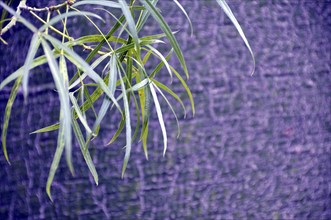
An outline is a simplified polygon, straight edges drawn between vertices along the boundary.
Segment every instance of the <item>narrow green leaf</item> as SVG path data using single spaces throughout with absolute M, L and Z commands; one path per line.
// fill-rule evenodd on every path
M 106 39 L 102 39 L 102 41 L 91 51 L 86 59 L 86 61 L 87 63 L 91 61 L 95 55 L 96 55 L 108 38 L 112 36 L 118 29 L 121 25 L 121 24 L 125 19 L 124 15 L 123 17 L 122 15 L 115 24 L 107 34 L 106 37 Z M 74 81 L 76 80 L 79 75 L 78 71 L 71 79 L 69 83 L 70 84 Z
M 10 18 L 6 19 L 7 13 L 7 11 L 6 10 L 2 10 L 0 22 L 0 33 L 1 33 L 3 25 L 3 21 L 4 22 L 12 20 Z M 10 0 L 8 1 L 7 1 L 4 3 L 8 5 L 6 6 L 10 6 L 13 1 L 14 0 Z
M 48 35 L 42 35 L 54 45 L 63 50 L 66 54 L 68 59 L 72 62 L 79 68 L 85 71 L 91 79 L 97 83 L 98 83 L 101 88 L 113 102 L 120 112 L 122 115 L 122 111 L 121 108 L 117 102 L 115 98 L 109 90 L 107 86 L 103 80 L 93 69 L 89 64 L 73 51 L 69 48 L 56 39 Z
M 163 118 L 163 114 L 158 99 L 154 86 L 153 82 L 152 82 L 148 85 L 150 85 L 150 91 L 153 98 L 153 99 L 157 114 L 161 129 L 163 137 L 164 143 L 163 157 L 165 155 L 167 148 L 167 134 Z
M 98 58 L 92 63 L 91 68 L 94 69 L 103 61 L 108 57 L 111 55 L 108 53 L 103 55 Z M 69 89 L 73 89 L 75 87 L 80 83 L 87 77 L 87 73 L 85 71 L 84 73 L 80 75 L 79 79 L 78 79 L 70 85 Z
M 116 89 L 117 75 L 116 56 L 117 55 L 113 55 L 110 60 L 110 64 L 109 79 L 108 85 L 109 89 L 112 93 L 114 95 Z M 98 115 L 93 127 L 93 131 L 95 131 L 97 127 L 98 127 L 105 116 L 108 110 L 111 103 L 111 101 L 106 97 L 104 97 L 102 104 L 98 113 Z
M 160 34 L 158 34 L 146 36 L 140 38 L 140 41 L 147 41 L 159 39 L 166 37 L 166 34 L 162 33 Z M 174 34 L 178 32 L 173 32 Z
M 122 78 L 120 71 L 118 71 L 119 77 L 121 84 L 122 91 L 123 97 L 124 107 L 125 113 L 126 131 L 126 140 L 125 155 L 122 170 L 122 177 L 123 179 L 124 175 L 127 165 L 128 161 L 130 157 L 132 141 L 131 127 L 130 111 L 128 102 L 127 95 L 123 79 Z
M 0 83 L 0 90 L 1 90 L 8 84 L 14 80 L 21 76 L 23 76 L 23 72 L 24 66 L 20 68 L 13 73 L 11 74 Z M 36 67 L 44 64 L 47 63 L 47 59 L 45 55 L 41 56 L 40 56 L 34 60 L 30 66 L 30 70 Z M 54 53 L 54 57 L 56 58 L 60 55 L 57 53 L 58 52 Z
M 147 21 L 150 15 L 150 12 L 147 10 L 143 10 L 140 15 L 136 26 L 137 26 L 136 28 L 138 32 L 141 30 Z M 155 6 L 157 4 L 158 0 L 150 0 L 151 4 L 153 4 Z
M 147 140 L 149 131 L 149 122 L 148 120 L 145 126 L 143 134 L 141 138 L 144 152 L 146 159 L 147 160 L 149 159 L 148 152 Z
M 51 193 L 51 185 L 53 181 L 54 177 L 60 161 L 65 145 L 64 130 L 64 123 L 62 113 L 61 111 L 60 116 L 60 121 L 63 123 L 60 123 L 61 125 L 59 129 L 57 144 L 56 152 L 55 153 L 53 159 L 48 176 L 47 182 L 46 185 L 46 192 L 52 202 L 53 202 L 52 196 Z
M 171 70 L 172 70 L 180 81 L 183 86 L 185 89 L 189 97 L 191 105 L 193 116 L 195 115 L 195 106 L 193 96 L 190 90 L 185 81 L 177 71 L 171 66 L 170 65 Z
M 149 77 L 152 78 L 154 78 L 157 73 L 161 70 L 165 63 L 164 62 L 160 62 L 155 68 L 152 72 Z M 173 49 L 171 49 L 165 58 L 167 61 L 169 60 L 173 52 Z
M 189 23 L 191 32 L 191 36 L 193 36 L 193 26 L 190 18 L 183 6 L 176 0 L 173 0 L 177 5 L 183 13 L 187 19 Z
M 181 105 L 184 111 L 184 118 L 186 118 L 186 109 L 184 104 L 178 95 L 175 93 L 169 88 L 165 85 L 158 81 L 154 79 L 151 79 L 156 86 L 162 89 L 168 93 L 176 99 Z
M 125 1 L 126 0 L 118 0 L 118 1 L 121 6 L 122 11 L 128 23 L 129 29 L 136 46 L 140 47 L 139 46 L 139 42 L 138 35 L 135 24 L 134 20 L 127 4 Z M 136 51 L 139 52 L 139 49 Z
M 179 138 L 180 134 L 180 127 L 177 115 L 174 109 L 169 101 L 162 91 L 161 91 L 159 87 L 158 89 L 158 85 L 157 87 L 155 83 L 154 86 L 156 89 L 161 95 L 167 103 L 169 106 L 171 110 L 172 111 L 176 121 L 177 127 L 177 138 Z
M 84 118 L 82 113 L 80 109 L 76 99 L 73 94 L 74 93 L 69 93 L 69 95 L 71 102 L 72 103 L 75 110 L 77 114 L 79 119 L 84 127 L 88 133 L 89 134 L 94 135 L 87 122 L 85 118 Z
M 81 45 L 81 44 L 90 43 L 100 42 L 105 38 L 101 35 L 86 35 L 88 36 L 83 36 L 79 38 L 74 40 L 75 41 L 68 42 L 68 46 Z M 117 37 L 113 36 L 109 37 L 106 39 L 111 42 L 117 42 L 122 44 L 126 44 L 128 42 L 122 38 Z
M 136 121 L 136 126 L 132 139 L 133 142 L 137 137 L 139 132 L 140 124 L 140 110 L 138 102 L 136 97 L 134 93 L 132 93 L 133 95 L 134 103 L 135 103 L 137 122 Z M 147 157 L 148 159 L 148 156 Z
M 42 32 L 46 29 L 60 21 L 62 21 L 62 19 L 77 16 L 89 16 L 93 17 L 98 18 L 98 19 L 103 21 L 103 19 L 98 15 L 94 13 L 83 11 L 75 12 L 71 11 L 63 14 L 58 15 L 54 17 L 48 22 L 39 28 L 39 32 Z
M 168 62 L 164 56 L 156 49 L 150 45 L 146 45 L 146 47 L 150 49 L 152 51 L 153 51 L 154 54 L 159 57 L 166 67 L 168 71 L 171 78 L 172 80 L 172 74 L 169 63 Z
M 58 123 L 51 125 L 37 130 L 31 133 L 31 134 L 36 133 L 42 133 L 52 131 L 59 129 L 59 124 Z M 148 86 L 148 81 L 149 80 L 145 79 L 144 80 L 138 83 L 127 90 L 127 92 L 137 91 L 141 89 L 142 88 L 146 87 L 147 84 Z M 97 100 L 99 99 L 99 98 L 103 93 L 101 89 L 99 88 L 91 95 L 91 99 L 93 103 Z M 81 107 L 82 110 L 83 108 L 86 110 L 88 110 L 92 105 L 89 103 L 91 102 L 85 102 Z M 123 97 L 120 94 L 116 100 L 118 101 Z M 73 117 L 73 118 L 77 119 L 78 117 L 75 113 Z M 108 74 L 105 79 L 108 79 L 108 75 L 109 76 Z
M 7 150 L 6 138 L 8 129 L 9 121 L 13 104 L 16 98 L 17 94 L 18 91 L 22 81 L 22 76 L 19 76 L 15 82 L 15 83 L 12 88 L 7 104 L 5 109 L 4 122 L 2 130 L 2 144 L 3 152 L 8 163 L 10 164 L 8 155 Z
M 237 30 L 242 39 L 243 40 L 251 55 L 253 60 L 253 69 L 251 73 L 251 75 L 253 75 L 255 71 L 256 64 L 255 57 L 248 41 L 240 25 L 229 6 L 226 2 L 225 0 L 216 0 L 217 2 L 221 7 L 226 14 L 232 22 Z
M 107 144 L 108 145 L 112 144 L 118 137 L 120 135 L 124 128 L 125 123 L 125 119 L 123 117 L 120 122 L 119 126 L 115 133 L 111 139 Z
M 98 175 L 92 159 L 88 150 L 85 149 L 86 143 L 85 143 L 83 135 L 77 122 L 74 118 L 72 121 L 72 123 L 73 129 L 77 140 L 78 140 L 79 145 L 84 158 L 87 165 L 93 177 L 96 184 L 97 186 L 98 184 Z
M 145 65 L 150 57 L 150 56 L 152 53 L 152 51 L 150 50 L 148 51 L 147 52 L 142 61 L 144 65 Z
M 176 39 L 173 34 L 168 25 L 165 21 L 163 17 L 151 2 L 147 0 L 140 0 L 146 8 L 151 14 L 158 23 L 159 23 L 160 27 L 167 36 L 168 39 L 176 54 L 179 61 L 180 62 L 187 77 L 188 78 L 189 76 L 186 64 L 182 52 Z
M 63 80 L 63 82 L 65 90 L 68 90 L 68 85 L 69 81 L 67 80 L 69 80 L 67 67 L 64 55 L 61 55 L 60 57 L 59 66 L 60 72 L 62 76 Z
M 74 173 L 71 156 L 72 157 L 72 142 L 71 127 L 71 113 L 69 103 L 69 97 L 68 90 L 65 90 L 64 84 L 64 80 L 60 72 L 59 68 L 51 50 L 46 41 L 42 39 L 41 41 L 45 54 L 47 58 L 50 69 L 55 83 L 55 85 L 59 94 L 60 101 L 62 114 L 63 114 L 63 123 L 64 135 L 66 154 L 66 160 L 70 170 L 73 175 Z
M 39 37 L 37 33 L 35 33 L 32 38 L 30 44 L 30 45 L 23 69 L 23 78 L 22 82 L 23 90 L 23 94 L 26 101 L 28 94 L 28 81 L 29 71 L 35 55 L 39 47 L 40 43 Z

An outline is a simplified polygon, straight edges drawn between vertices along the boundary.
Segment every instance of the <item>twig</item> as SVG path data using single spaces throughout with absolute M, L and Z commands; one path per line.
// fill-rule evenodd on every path
M 20 7 L 21 10 L 25 10 L 37 12 L 52 11 L 57 10 L 68 5 L 70 6 L 76 1 L 74 0 L 68 0 L 60 4 L 52 6 L 40 8 L 25 6 L 27 5 L 21 6 Z
M 1 30 L 0 35 L 0 36 L 4 34 L 6 32 L 11 28 L 16 25 L 17 19 L 14 15 L 11 19 L 11 21 Z M 16 14 L 20 15 L 21 13 L 21 9 L 19 8 L 26 6 L 26 0 L 21 0 L 18 7 L 17 6 Z
M 20 15 L 23 10 L 26 10 L 32 12 L 40 12 L 57 10 L 68 5 L 70 6 L 75 3 L 75 0 L 67 0 L 64 2 L 60 4 L 52 6 L 42 8 L 30 7 L 26 5 L 26 1 L 28 0 L 21 0 L 17 8 L 16 13 L 18 15 Z M 17 19 L 16 15 L 11 18 L 11 21 L 1 30 L 0 35 L 1 36 L 11 28 L 16 25 Z

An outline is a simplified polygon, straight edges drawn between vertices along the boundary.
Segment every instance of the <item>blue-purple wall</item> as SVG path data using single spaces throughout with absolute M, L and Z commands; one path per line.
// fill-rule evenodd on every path
M 152 133 L 149 142 L 150 159 L 146 162 L 140 144 L 135 143 L 125 178 L 120 178 L 121 167 L 124 154 L 122 148 L 125 142 L 122 136 L 116 144 L 104 146 L 117 127 L 117 122 L 110 114 L 103 125 L 104 130 L 91 148 L 100 179 L 100 186 L 95 186 L 77 146 L 74 153 L 76 176 L 71 176 L 63 159 L 55 178 L 52 189 L 54 204 L 46 197 L 45 186 L 49 169 L 56 146 L 56 133 L 29 135 L 30 131 L 57 121 L 59 103 L 47 69 L 36 69 L 32 77 L 28 104 L 24 105 L 21 91 L 15 104 L 9 131 L 8 144 L 11 167 L 0 153 L 0 219 L 108 219 L 317 219 L 331 219 L 331 43 L 331 0 L 227 0 L 241 24 L 256 56 L 257 66 L 254 76 L 250 76 L 252 62 L 249 53 L 232 25 L 214 0 L 181 0 L 191 17 L 195 31 L 194 37 L 190 37 L 188 22 L 172 1 L 162 0 L 159 6 L 174 30 L 181 30 L 177 35 L 185 55 L 191 76 L 188 82 L 195 98 L 197 113 L 194 118 L 190 113 L 186 119 L 181 119 L 182 135 L 176 140 L 174 118 L 164 104 L 169 137 L 169 148 L 166 156 L 162 158 L 162 136 L 155 116 L 151 123 Z M 10 46 L 0 45 L 0 80 L 23 64 L 29 43 L 27 30 L 19 26 L 4 36 Z M 8 86 L 0 94 L 1 125 L 5 106 L 10 90 Z M 188 102 L 184 91 L 175 80 L 172 87 Z M 157 31 L 156 26 L 151 26 L 146 31 Z M 82 28 L 73 25 L 72 30 Z

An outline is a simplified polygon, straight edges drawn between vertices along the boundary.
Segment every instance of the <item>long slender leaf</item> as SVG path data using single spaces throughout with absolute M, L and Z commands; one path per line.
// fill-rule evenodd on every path
M 102 40 L 89 54 L 86 59 L 86 62 L 90 62 L 93 58 L 98 52 L 106 41 L 106 40 L 107 39 L 112 36 L 121 25 L 121 21 L 122 23 L 125 19 L 124 15 L 123 17 L 122 15 L 115 24 L 107 34 L 105 39 L 102 39 Z M 69 83 L 70 84 L 75 80 L 76 80 L 79 75 L 78 71 L 71 79 Z
M 84 11 L 81 11 L 77 12 L 69 12 L 59 15 L 58 15 L 53 18 L 48 22 L 39 28 L 39 32 L 43 32 L 44 30 L 60 21 L 62 21 L 62 19 L 71 17 L 80 16 L 89 16 L 93 17 L 98 18 L 98 19 L 103 21 L 103 19 L 98 15 L 94 13 Z
M 173 72 L 177 77 L 180 81 L 187 93 L 189 97 L 191 105 L 193 116 L 195 115 L 195 106 L 193 96 L 190 90 L 185 81 L 177 71 L 171 66 L 170 67 Z
M 151 95 L 152 95 L 156 110 L 157 114 L 161 129 L 163 137 L 164 145 L 163 156 L 165 155 L 167 148 L 167 134 L 163 118 L 163 114 L 158 99 L 154 86 L 154 85 L 151 81 L 150 86 Z
M 140 126 L 140 110 L 138 102 L 136 97 L 134 93 L 133 92 L 133 97 L 135 105 L 136 111 L 136 115 L 137 119 L 136 126 L 132 139 L 132 141 L 134 141 L 138 135 Z M 148 159 L 148 156 L 147 157 Z
M 180 134 L 180 127 L 177 115 L 174 109 L 171 104 L 167 98 L 158 86 L 157 87 L 155 83 L 154 86 L 156 89 L 161 95 L 169 106 L 171 110 L 172 111 L 176 121 L 177 127 L 177 138 L 179 138 Z
M 251 73 L 251 75 L 253 75 L 255 71 L 256 63 L 254 54 L 246 37 L 239 23 L 233 13 L 229 6 L 226 2 L 225 0 L 216 0 L 217 2 L 221 7 L 226 14 L 232 22 L 237 30 L 242 39 L 243 40 L 251 55 L 253 60 L 253 69 Z
M 109 89 L 112 93 L 114 95 L 116 88 L 117 76 L 117 72 L 116 59 L 115 55 L 113 55 L 110 60 L 110 64 L 109 79 L 108 85 Z M 105 97 L 101 106 L 96 120 L 93 127 L 93 131 L 97 130 L 96 129 L 100 124 L 107 112 L 111 103 L 111 101 L 106 97 Z
M 103 61 L 108 57 L 111 55 L 108 53 L 106 54 L 105 54 L 101 56 L 92 63 L 91 68 L 93 69 L 95 68 Z M 75 87 L 80 83 L 87 77 L 87 73 L 85 72 L 78 78 L 80 79 L 78 79 L 69 86 L 69 89 L 73 89 Z
M 74 118 L 72 121 L 72 123 L 73 129 L 77 140 L 78 140 L 79 145 L 84 158 L 87 165 L 93 177 L 96 184 L 97 186 L 98 184 L 98 174 L 95 167 L 91 157 L 89 151 L 85 149 L 85 147 L 86 143 L 85 143 L 83 135 L 77 122 Z
M 28 94 L 28 79 L 30 67 L 33 61 L 35 55 L 39 47 L 40 43 L 39 37 L 37 33 L 35 33 L 32 38 L 27 56 L 23 69 L 23 79 L 22 83 L 23 89 L 23 93 L 26 101 Z
M 130 110 L 125 87 L 124 82 L 121 75 L 120 71 L 118 71 L 119 77 L 121 84 L 122 91 L 123 97 L 124 107 L 125 113 L 126 131 L 126 140 L 125 155 L 122 170 L 122 177 L 123 179 L 124 175 L 127 165 L 128 161 L 130 157 L 132 141 L 131 127 Z
M 178 95 L 175 93 L 169 88 L 165 85 L 158 81 L 154 79 L 151 79 L 155 85 L 163 90 L 164 90 L 176 99 L 181 105 L 184 111 L 184 118 L 186 118 L 186 109 L 184 104 Z
M 135 24 L 134 20 L 127 4 L 125 1 L 126 0 L 118 0 L 118 1 L 121 6 L 122 11 L 128 23 L 128 26 L 131 33 L 133 39 L 137 47 L 138 45 L 139 47 L 139 42 L 138 35 Z
M 48 35 L 43 35 L 46 39 L 53 43 L 52 44 L 65 51 L 66 55 L 70 55 L 66 57 L 77 66 L 81 69 L 83 69 L 93 81 L 95 81 L 113 102 L 116 106 L 122 115 L 122 111 L 121 108 L 113 95 L 109 90 L 107 86 L 101 77 L 94 71 L 92 67 L 88 64 L 78 55 L 69 48 L 56 39 Z
M 21 76 L 23 76 L 23 72 L 24 66 L 20 68 L 13 73 L 11 74 L 0 83 L 0 90 L 1 90 L 8 84 L 14 80 Z M 30 66 L 30 70 L 34 68 L 43 64 L 47 63 L 47 59 L 45 55 L 41 56 L 40 56 L 34 60 Z M 54 56 L 56 59 L 59 55 L 59 53 L 58 52 L 54 52 Z
M 1 135 L 2 140 L 2 144 L 3 152 L 8 163 L 10 164 L 8 155 L 7 150 L 6 138 L 8 129 L 9 121 L 13 104 L 16 98 L 17 94 L 18 91 L 22 81 L 22 76 L 21 76 L 17 78 L 13 87 L 12 88 L 7 104 L 5 110 L 4 122 L 2 130 L 2 137 Z
M 157 73 L 161 70 L 165 63 L 164 62 L 160 62 L 151 73 L 149 77 L 152 78 L 154 78 Z M 173 52 L 173 49 L 171 49 L 165 58 L 167 61 L 169 60 Z
M 150 12 L 147 10 L 143 10 L 141 13 L 137 23 L 137 27 L 136 28 L 138 32 L 141 30 L 147 21 L 150 15 Z M 158 0 L 150 0 L 151 4 L 153 4 L 155 6 L 157 4 Z
M 64 135 L 65 137 L 64 128 L 65 124 L 64 126 L 63 115 L 61 111 L 60 116 L 60 121 L 63 123 L 60 123 L 61 125 L 59 129 L 56 152 L 55 153 L 53 159 L 48 176 L 47 182 L 46 185 L 46 192 L 52 202 L 54 202 L 53 201 L 51 193 L 51 185 L 52 183 L 57 169 L 65 146 L 65 140 Z
M 89 133 L 87 134 L 92 134 L 93 136 L 92 132 L 93 133 L 89 126 L 80 109 L 76 99 L 73 94 L 74 93 L 69 93 L 69 96 L 75 110 L 78 116 L 78 117 L 86 130 Z
M 146 45 L 146 47 L 150 49 L 152 51 L 153 51 L 154 54 L 159 57 L 166 67 L 167 71 L 168 71 L 171 78 L 172 81 L 172 74 L 169 63 L 168 62 L 164 56 L 163 56 L 161 52 L 160 52 L 155 48 L 150 45 Z
M 151 14 L 158 23 L 160 26 L 160 27 L 164 32 L 167 36 L 168 39 L 176 54 L 178 59 L 181 64 L 184 71 L 188 79 L 189 76 L 185 60 L 183 56 L 183 54 L 176 39 L 167 23 L 165 21 L 163 17 L 151 2 L 147 0 L 140 0 L 146 8 Z
M 64 85 L 64 80 L 61 74 L 52 52 L 49 46 L 46 41 L 43 39 L 41 41 L 45 54 L 47 58 L 50 69 L 59 95 L 62 113 L 63 115 L 63 123 L 64 135 L 66 154 L 66 160 L 70 170 L 73 175 L 75 173 L 74 172 L 72 164 L 72 145 L 71 140 L 72 142 L 71 127 L 71 113 L 69 105 L 69 97 L 68 90 L 65 90 Z
M 101 41 L 105 38 L 101 35 L 86 35 L 88 36 L 83 36 L 71 42 L 67 42 L 70 44 L 67 46 L 72 45 L 78 45 L 88 43 L 102 42 Z M 122 38 L 112 36 L 107 38 L 107 40 L 111 42 L 118 42 L 122 44 L 126 44 L 128 42 Z
M 190 28 L 191 32 L 191 36 L 193 36 L 193 26 L 190 18 L 183 6 L 176 0 L 173 0 L 177 5 L 183 13 L 188 21 L 189 23 Z

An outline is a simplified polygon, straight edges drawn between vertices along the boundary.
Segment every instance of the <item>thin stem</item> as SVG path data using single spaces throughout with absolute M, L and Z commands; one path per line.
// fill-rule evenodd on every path
M 66 1 L 57 5 L 55 5 L 47 7 L 40 8 L 32 7 L 25 5 L 19 6 L 19 9 L 24 10 L 37 12 L 52 11 L 57 10 L 68 5 L 72 5 L 75 1 L 68 1 L 70 0 Z
M 0 36 L 7 32 L 9 29 L 16 25 L 17 19 L 18 18 L 14 16 L 10 19 L 12 20 L 1 30 L 0 35 Z M 21 10 L 20 7 L 26 6 L 26 0 L 21 0 L 18 7 L 17 6 L 16 14 L 19 15 L 21 14 Z
M 51 11 L 48 11 L 47 16 L 47 23 L 48 23 L 50 19 Z M 48 26 L 45 30 L 45 33 L 47 36 L 48 32 Z
M 73 38 L 65 34 L 63 34 L 63 33 L 52 26 L 49 26 L 50 30 L 51 29 L 58 34 L 65 37 L 70 40 L 73 40 Z M 40 17 L 32 11 L 29 12 L 34 16 L 40 21 L 45 24 L 48 22 L 45 21 Z

